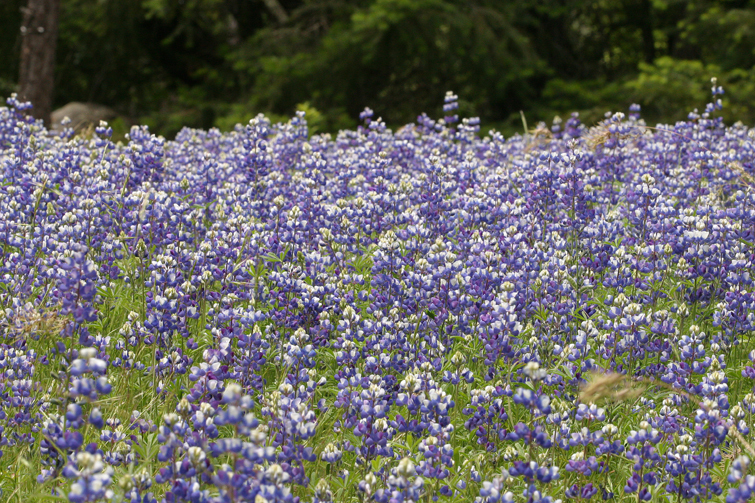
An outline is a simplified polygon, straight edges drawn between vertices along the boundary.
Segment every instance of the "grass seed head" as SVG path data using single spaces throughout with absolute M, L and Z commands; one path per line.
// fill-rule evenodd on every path
M 584 403 L 596 403 L 602 400 L 606 400 L 618 402 L 629 400 L 635 398 L 641 394 L 642 390 L 634 385 L 626 376 L 618 373 L 609 372 L 607 373 L 595 373 L 591 374 L 589 381 L 582 389 L 580 395 L 580 401 Z

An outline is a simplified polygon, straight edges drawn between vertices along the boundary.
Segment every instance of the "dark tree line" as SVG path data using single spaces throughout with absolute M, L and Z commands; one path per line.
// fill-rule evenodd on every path
M 263 111 L 280 119 L 304 107 L 314 129 L 329 130 L 353 126 L 362 108 L 369 105 L 392 126 L 413 120 L 421 110 L 437 116 L 444 92 L 451 89 L 460 96 L 461 114 L 480 116 L 484 123 L 506 130 L 521 129 L 520 109 L 532 122 L 579 110 L 585 122 L 598 121 L 606 110 L 625 110 L 633 101 L 643 105 L 643 115 L 650 121 L 674 121 L 706 103 L 713 75 L 726 87 L 727 119 L 755 123 L 755 0 L 281 0 L 60 0 L 59 33 L 54 79 L 54 107 L 70 101 L 92 101 L 110 106 L 131 121 L 148 123 L 167 136 L 184 126 L 228 128 Z M 18 28 L 27 24 L 22 9 L 33 3 L 53 3 L 57 0 L 5 0 L 0 9 L 0 93 L 20 91 L 18 76 L 27 71 L 19 57 L 29 40 Z

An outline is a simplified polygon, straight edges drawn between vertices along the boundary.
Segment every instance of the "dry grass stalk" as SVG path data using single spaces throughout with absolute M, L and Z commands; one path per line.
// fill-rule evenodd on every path
M 590 128 L 584 137 L 587 145 L 591 150 L 595 150 L 599 146 L 603 145 L 610 139 L 614 137 L 620 140 L 638 138 L 643 132 L 641 129 L 631 133 L 617 134 L 609 131 L 609 127 L 605 122 L 601 122 L 596 126 Z
M 625 375 L 611 372 L 605 373 L 592 373 L 588 382 L 582 389 L 579 396 L 580 401 L 587 403 L 594 403 L 602 399 L 606 399 L 618 402 L 629 400 L 635 398 L 650 387 L 658 386 L 685 397 L 703 409 L 708 410 L 707 406 L 699 399 L 683 390 L 678 389 L 664 382 L 648 378 L 642 378 L 634 380 Z M 732 424 L 729 429 L 729 434 L 736 438 L 747 453 L 755 459 L 755 450 L 746 440 L 737 429 L 736 425 Z M 639 388 L 638 385 L 645 385 Z
M 638 388 L 624 375 L 610 372 L 608 373 L 592 373 L 588 382 L 581 391 L 579 398 L 582 403 L 594 403 L 604 400 L 608 400 L 618 402 L 629 400 L 637 397 L 643 390 Z
M 4 313 L 0 321 L 0 329 L 4 334 L 5 338 L 12 338 L 15 340 L 22 340 L 30 337 L 38 339 L 41 335 L 56 335 L 62 332 L 70 320 L 66 317 L 61 315 L 57 306 L 47 308 L 38 310 L 32 308 L 20 309 L 16 311 L 13 315 L 9 317 Z
M 552 132 L 548 129 L 544 123 L 540 123 L 536 127 L 531 129 L 527 131 L 529 135 L 529 142 L 524 152 L 528 152 L 534 149 L 536 146 L 552 141 L 553 137 Z
M 747 172 L 744 168 L 740 163 L 736 161 L 728 162 L 728 166 L 730 169 L 738 174 L 741 180 L 751 187 L 755 187 L 755 178 Z

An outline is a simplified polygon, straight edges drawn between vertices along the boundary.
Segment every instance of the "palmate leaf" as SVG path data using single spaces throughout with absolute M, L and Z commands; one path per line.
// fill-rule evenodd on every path
M 372 256 L 378 248 L 374 245 L 363 249 L 361 255 L 355 256 L 349 264 L 353 267 L 358 274 L 365 276 L 370 276 L 373 264 Z
M 290 247 L 290 245 L 286 245 L 281 253 L 277 255 L 271 252 L 266 254 L 261 257 L 265 262 L 274 263 L 283 263 L 287 258 Z

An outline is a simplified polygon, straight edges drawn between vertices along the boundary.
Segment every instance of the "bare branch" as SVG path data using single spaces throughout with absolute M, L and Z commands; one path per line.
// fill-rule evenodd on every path
M 262 0 L 268 9 L 275 17 L 280 24 L 287 22 L 289 17 L 287 13 L 283 7 L 278 0 Z

